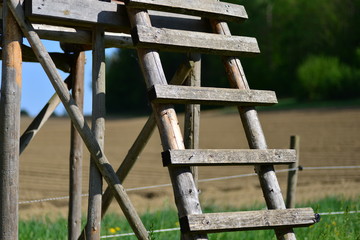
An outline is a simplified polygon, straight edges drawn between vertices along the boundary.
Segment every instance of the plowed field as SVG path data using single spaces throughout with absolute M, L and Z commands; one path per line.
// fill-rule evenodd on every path
M 301 136 L 300 165 L 307 167 L 342 166 L 360 165 L 360 108 L 351 109 L 328 109 L 260 112 L 259 116 L 268 144 L 269 148 L 289 148 L 289 140 L 291 135 L 297 135 Z M 70 120 L 63 118 L 52 118 L 45 125 L 21 156 L 20 163 L 20 201 L 59 197 L 68 195 L 69 176 L 69 156 Z M 156 130 L 124 184 L 135 206 L 139 211 L 154 210 L 167 205 L 174 206 L 171 187 L 161 187 L 142 190 L 130 190 L 133 188 L 170 183 L 167 169 L 162 167 L 160 156 L 161 148 L 158 132 Z M 360 197 L 360 169 L 305 170 L 300 172 L 297 191 L 297 202 L 304 202 L 332 195 L 342 195 L 348 197 Z M 248 148 L 239 117 L 234 110 L 226 114 L 222 111 L 204 111 L 201 115 L 200 147 L 221 149 Z M 199 183 L 202 202 L 219 204 L 225 206 L 238 206 L 251 205 L 255 202 L 262 203 L 263 199 L 256 175 L 238 178 Z M 106 124 L 106 131 L 105 152 L 113 167 L 117 169 L 125 155 L 140 131 L 147 118 L 129 118 L 125 119 L 109 119 Z M 20 216 L 24 218 L 35 215 L 46 214 L 67 214 L 68 199 L 35 203 L 20 204 Z M 204 179 L 254 173 L 253 167 L 203 167 L 199 169 L 200 179 Z M 89 155 L 85 149 L 83 168 L 83 193 L 87 193 Z M 287 173 L 277 173 L 283 193 L 286 192 Z M 22 123 L 23 130 L 30 122 L 31 118 L 23 118 Z M 121 212 L 116 204 L 112 205 L 111 211 Z M 84 197 L 83 207 L 86 212 L 86 197 Z M 179 116 L 181 127 L 183 115 Z

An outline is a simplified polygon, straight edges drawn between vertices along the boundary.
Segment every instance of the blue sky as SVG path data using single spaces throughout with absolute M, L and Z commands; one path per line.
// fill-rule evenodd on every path
M 22 93 L 21 108 L 29 113 L 30 116 L 35 116 L 40 111 L 50 98 L 55 92 L 51 84 L 44 71 L 39 63 L 27 63 L 23 62 L 23 78 Z M 85 86 L 84 109 L 84 113 L 88 115 L 91 114 L 91 70 L 92 62 L 91 51 L 87 51 L 86 54 L 85 77 Z M 58 42 L 53 41 L 49 41 L 43 40 L 44 45 L 49 52 L 62 52 Z M 57 108 L 55 112 L 56 114 L 61 115 L 65 113 L 64 107 L 60 104 Z M 107 49 L 106 54 L 108 55 L 113 53 L 115 49 Z M 59 71 L 64 80 L 68 75 L 59 70 Z M 24 42 L 26 45 L 27 43 L 25 40 Z M 0 68 L 1 71 L 1 65 Z

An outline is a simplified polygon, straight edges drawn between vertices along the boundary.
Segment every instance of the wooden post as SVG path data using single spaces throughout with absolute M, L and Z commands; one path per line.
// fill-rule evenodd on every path
M 77 240 L 80 235 L 81 229 L 81 224 L 82 180 L 82 173 L 83 151 L 83 142 L 80 136 L 73 125 L 71 123 L 71 136 L 69 164 L 70 175 L 69 188 L 69 197 L 70 195 L 69 203 L 68 226 L 68 240 Z M 81 112 L 83 109 L 84 87 L 84 72 L 85 56 L 85 52 L 80 51 L 75 53 L 75 60 L 71 68 L 71 74 L 74 76 L 72 80 L 72 95 Z
M 259 179 L 264 195 L 265 200 L 269 209 L 285 209 L 286 207 L 282 196 L 280 187 L 276 177 L 274 169 L 272 165 L 255 166 L 255 170 L 258 175 Z M 250 149 L 267 149 L 267 145 L 260 122 L 258 118 L 257 112 L 254 107 L 240 107 L 238 108 Z M 249 89 L 248 83 L 245 76 L 240 60 L 232 57 L 223 57 L 223 61 L 230 83 L 234 88 L 245 89 Z M 214 20 L 210 20 L 213 29 L 217 34 L 232 35 L 228 27 L 227 23 Z M 278 239 L 289 240 L 295 240 L 296 238 L 292 228 L 275 231 Z
M 92 157 L 96 159 L 96 163 L 104 178 L 111 187 L 117 201 L 134 232 L 138 239 L 148 239 L 148 233 L 145 228 L 131 202 L 116 174 L 105 154 L 103 150 L 94 136 L 77 105 L 75 104 L 74 100 L 70 95 L 57 69 L 49 54 L 46 50 L 39 37 L 34 30 L 31 24 L 27 23 L 25 19 L 23 10 L 16 0 L 7 0 L 8 5 L 12 12 L 23 33 L 27 38 L 38 59 L 48 76 L 53 86 L 61 100 L 74 125 L 81 136 Z
M 178 209 L 179 217 L 182 217 L 188 214 L 193 214 L 202 213 L 199 200 L 196 186 L 191 173 L 190 167 L 169 167 L 168 169 L 173 186 L 176 205 Z M 151 104 L 154 111 L 159 131 L 162 144 L 164 150 L 173 149 L 184 149 L 185 147 L 175 111 L 172 105 Z M 155 84 L 167 84 L 167 82 L 162 67 L 159 55 L 156 51 L 148 49 L 137 49 L 140 63 L 147 87 L 149 89 Z M 132 27 L 139 25 L 151 26 L 149 15 L 146 11 L 142 11 L 130 9 L 128 13 Z M 182 232 L 181 237 L 183 240 L 194 239 L 207 239 L 207 235 L 199 235 L 183 234 Z
M 185 115 L 184 138 L 185 149 L 198 149 L 199 147 L 200 118 L 200 104 L 187 104 L 185 110 Z M 193 86 L 200 87 L 201 85 L 201 55 L 194 53 L 189 53 L 188 58 L 192 63 L 193 67 L 189 77 L 187 79 L 185 84 L 189 86 Z M 198 188 L 198 167 L 194 166 L 191 169 L 194 179 L 196 187 Z
M 296 135 L 295 136 L 291 136 L 290 141 L 290 148 L 296 150 L 296 162 L 293 163 L 289 165 L 289 169 L 293 169 L 288 172 L 288 182 L 287 188 L 286 207 L 289 208 L 295 208 L 296 196 L 296 190 L 298 175 L 299 158 L 300 150 L 300 136 Z
M 0 109 L 0 200 L 0 214 L 1 218 L 0 225 L 0 239 L 14 240 L 18 239 L 18 220 L 19 160 L 20 117 L 20 106 L 22 79 L 22 57 L 21 48 L 22 34 L 12 14 L 8 9 L 6 1 L 3 2 L 3 40 L 2 47 L 3 51 L 1 92 Z M 15 2 L 21 6 L 20 0 Z
M 100 28 L 94 28 L 93 35 L 93 55 L 92 78 L 93 101 L 92 104 L 92 132 L 102 148 L 104 147 L 105 119 L 105 59 L 104 36 L 104 31 Z M 87 221 L 88 221 L 86 232 L 86 239 L 92 240 L 96 240 L 100 239 L 101 212 L 102 190 L 102 176 L 96 165 L 95 160 L 91 157 L 89 183 L 89 192 L 88 215 Z

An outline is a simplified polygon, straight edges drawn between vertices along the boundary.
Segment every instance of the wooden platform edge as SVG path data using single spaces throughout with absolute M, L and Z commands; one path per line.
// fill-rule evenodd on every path
M 268 149 L 264 150 L 252 149 L 215 149 L 187 149 L 185 150 L 169 150 L 162 152 L 163 166 L 165 167 L 170 166 L 215 166 L 238 165 L 274 164 L 289 164 L 296 161 L 296 151 L 292 149 Z
M 213 213 L 190 215 L 181 218 L 179 219 L 181 231 L 185 233 L 189 232 L 194 233 L 211 233 L 237 231 L 257 230 L 272 229 L 279 229 L 291 227 L 306 227 L 314 224 L 320 221 L 320 215 L 315 213 L 312 208 L 301 208 L 297 209 L 290 209 L 268 210 L 220 213 Z

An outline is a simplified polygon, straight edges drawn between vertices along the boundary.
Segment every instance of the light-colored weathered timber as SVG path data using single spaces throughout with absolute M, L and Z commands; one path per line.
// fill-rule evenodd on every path
M 309 226 L 319 221 L 319 215 L 314 213 L 314 211 L 310 208 L 302 208 L 300 209 L 292 209 L 270 210 L 248 211 L 238 212 L 216 213 L 201 214 L 195 215 L 190 215 L 181 219 L 180 220 L 181 230 L 187 232 L 200 232 L 212 233 L 219 232 L 238 231 L 249 230 L 272 229 L 290 227 L 300 227 Z
M 179 86 L 155 84 L 149 91 L 148 94 L 150 100 L 155 103 L 191 104 L 225 105 L 254 106 L 267 106 L 277 103 L 275 92 L 271 91 L 257 90 L 245 90 L 220 88 L 200 87 Z
M 94 24 L 101 24 L 105 29 L 123 32 L 127 32 L 129 28 L 129 24 L 125 8 L 124 6 L 111 2 L 98 1 L 76 0 L 78 1 L 66 0 L 30 0 L 25 2 L 25 13 L 31 22 L 51 24 L 62 26 L 80 26 L 90 28 L 94 27 Z
M 68 92 L 54 63 L 46 50 L 39 37 L 34 30 L 31 25 L 26 22 L 23 10 L 20 4 L 19 6 L 16 0 L 8 0 L 7 2 L 11 10 L 23 33 L 27 38 L 38 59 L 48 76 L 53 86 L 60 98 L 74 125 L 81 136 L 92 157 L 96 160 L 97 165 L 101 172 L 104 178 L 112 189 L 116 199 L 135 234 L 140 239 L 148 239 L 148 232 L 147 232 L 124 189 L 115 172 L 104 153 L 85 120 L 83 115 Z
M 200 104 L 189 104 L 185 106 L 184 136 L 184 143 L 186 149 L 199 149 L 200 122 Z M 200 87 L 201 85 L 201 54 L 195 53 L 188 53 L 188 59 L 193 65 L 191 73 L 186 80 L 185 85 L 189 86 L 193 86 Z M 198 189 L 198 167 L 192 165 L 191 170 L 195 183 L 195 184 Z
M 98 27 L 95 27 L 93 33 L 93 46 L 92 85 L 92 130 L 101 148 L 104 148 L 105 126 L 105 59 L 104 36 L 104 30 Z M 101 173 L 97 167 L 95 161 L 95 159 L 91 158 L 89 174 L 89 193 L 86 239 L 91 240 L 100 240 L 101 216 L 102 192 L 102 178 Z
M 27 18 L 33 23 L 39 23 L 50 24 L 58 26 L 79 27 L 90 30 L 96 25 L 101 25 L 105 30 L 115 32 L 126 33 L 130 33 L 130 25 L 127 16 L 125 6 L 114 2 L 95 1 L 81 0 L 74 1 L 70 0 L 30 0 L 26 2 L 25 10 Z M 189 16 L 181 14 L 165 13 L 154 11 L 149 11 L 149 12 L 153 26 L 198 31 L 209 31 L 209 28 L 205 21 L 198 17 Z
M 300 155 L 299 157 L 300 151 L 300 136 L 295 135 L 297 136 L 291 136 L 290 141 L 290 148 L 296 150 L 296 161 L 288 166 L 291 170 L 288 173 L 287 196 L 286 194 L 286 207 L 289 208 L 295 208 L 296 196 L 296 191 L 298 175 L 299 168 L 298 170 Z
M 83 151 L 83 142 L 80 136 L 73 125 L 71 124 L 70 157 L 69 158 L 69 203 L 68 226 L 68 240 L 77 240 L 80 235 L 81 229 L 81 219 L 82 187 L 82 173 Z M 74 54 L 75 56 L 75 60 L 72 64 L 71 76 L 73 76 L 72 83 L 72 95 L 81 112 L 83 110 L 84 92 L 84 84 L 85 52 L 79 51 Z M 57 96 L 57 98 L 60 103 L 60 99 Z
M 219 1 L 214 2 L 210 1 L 204 1 L 184 0 L 180 1 L 176 0 L 126 0 L 126 6 L 141 9 L 148 9 L 161 11 L 168 12 L 180 13 L 198 16 L 206 18 L 213 18 L 225 21 L 232 21 L 241 22 L 248 18 L 247 14 L 243 6 L 235 4 L 221 2 Z
M 137 25 L 132 32 L 133 40 L 136 47 L 145 48 L 161 49 L 163 51 L 190 52 L 192 51 L 200 53 L 221 55 L 230 56 L 238 56 L 251 55 L 260 53 L 259 47 L 255 38 L 238 36 L 230 36 L 208 33 L 186 31 L 152 27 L 141 25 Z
M 3 25 L 2 60 L 1 100 L 0 98 L 0 214 L 1 218 L 0 223 L 0 239 L 13 240 L 18 240 L 18 219 L 19 177 L 19 149 L 20 127 L 20 109 L 21 97 L 22 75 L 22 54 L 21 50 L 22 36 L 21 32 L 12 14 L 6 5 L 4 4 L 2 13 L 3 17 Z M 21 8 L 21 2 L 17 0 L 15 1 Z
M 185 165 L 190 166 L 233 165 L 245 165 L 268 164 L 287 164 L 292 163 L 296 161 L 296 154 L 294 150 L 286 149 L 277 149 L 257 150 L 253 149 L 249 150 L 231 149 L 218 149 L 214 150 L 210 149 L 199 149 L 195 150 L 189 149 L 184 150 L 169 150 L 162 153 L 163 162 L 164 166 L 172 165 L 174 166 Z
M 285 209 L 286 207 L 274 169 L 272 165 L 260 165 L 256 166 L 255 170 L 258 175 L 260 183 L 268 209 Z M 238 107 L 239 112 L 245 132 L 250 149 L 267 149 L 267 143 L 256 111 L 254 107 Z M 239 59 L 232 57 L 223 57 L 223 63 L 231 86 L 240 89 L 249 89 L 249 86 Z M 227 23 L 214 20 L 210 20 L 214 33 L 231 36 L 231 33 L 227 24 Z M 291 227 L 280 230 L 282 231 L 274 229 L 278 239 L 285 240 L 295 240 L 296 238 L 294 233 Z
M 202 213 L 198 196 L 198 192 L 189 167 L 172 168 L 168 168 L 174 191 L 175 200 L 179 216 L 185 216 L 189 214 L 195 214 Z M 184 149 L 183 139 L 175 111 L 172 105 L 151 104 L 155 115 L 157 124 L 159 131 L 162 144 L 164 150 L 171 149 Z M 155 84 L 167 84 L 165 76 L 159 56 L 159 55 L 156 51 L 148 49 L 137 49 L 140 63 L 147 87 L 149 89 Z M 133 9 L 129 9 L 128 12 L 132 28 L 140 25 L 151 26 L 150 19 L 148 13 L 144 11 Z M 206 235 L 181 234 L 182 240 L 207 239 Z

